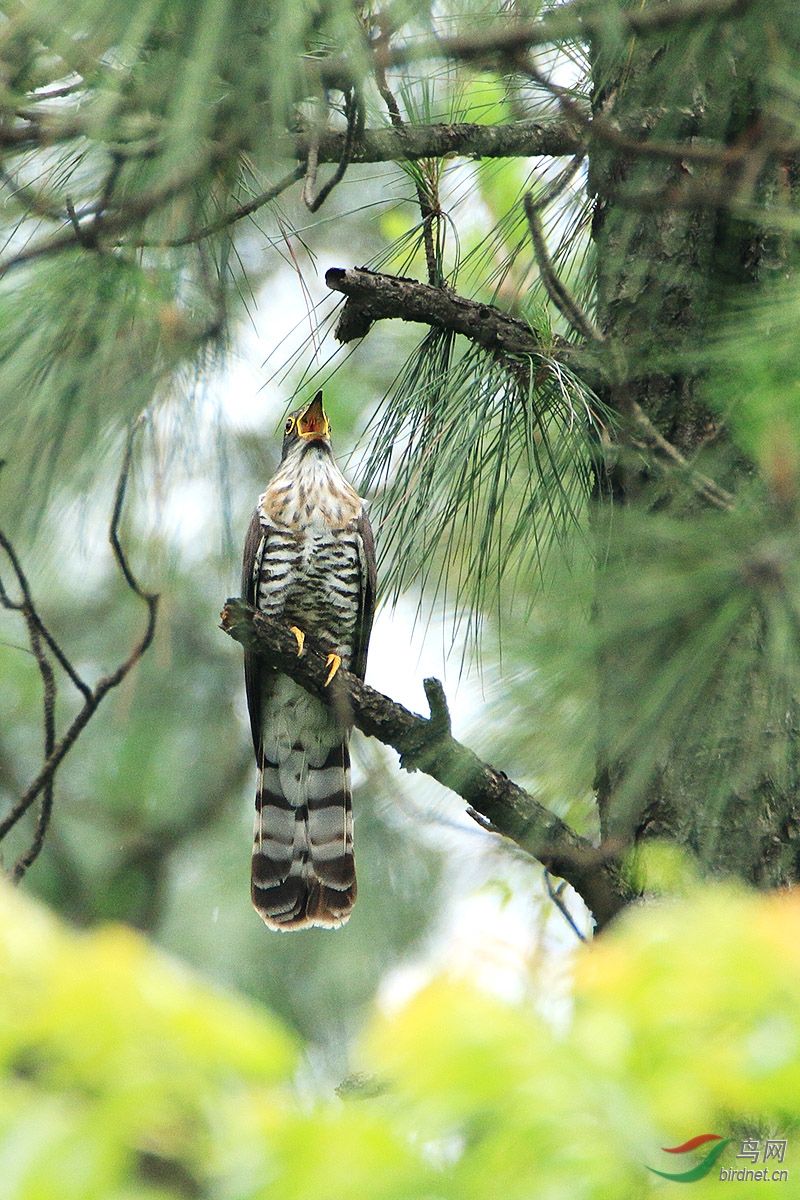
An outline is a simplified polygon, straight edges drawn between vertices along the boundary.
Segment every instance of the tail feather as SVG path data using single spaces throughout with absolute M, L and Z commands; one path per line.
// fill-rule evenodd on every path
M 309 756 L 300 742 L 294 742 L 279 764 L 269 761 L 262 750 L 258 783 L 252 865 L 252 897 L 254 906 L 269 927 L 283 931 L 315 926 L 335 928 L 347 921 L 357 893 L 353 849 L 353 827 L 349 775 L 349 752 L 347 734 L 336 733 L 342 739 L 330 748 L 323 760 L 314 748 Z M 320 765 L 310 766 L 309 757 Z

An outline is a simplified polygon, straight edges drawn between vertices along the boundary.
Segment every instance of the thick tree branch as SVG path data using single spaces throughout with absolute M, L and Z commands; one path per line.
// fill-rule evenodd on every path
M 296 639 L 286 626 L 257 612 L 240 600 L 229 599 L 223 609 L 221 628 L 245 647 L 263 657 L 313 695 L 326 700 L 368 736 L 374 737 L 397 750 L 404 769 L 422 771 L 463 797 L 471 809 L 490 822 L 492 827 L 538 859 L 551 873 L 568 881 L 593 913 L 598 929 L 608 922 L 628 901 L 608 851 L 598 850 L 502 772 L 485 763 L 452 737 L 444 694 L 438 680 L 424 681 L 431 713 L 430 719 L 414 714 L 341 668 L 326 690 L 327 660 L 307 637 L 302 657 L 298 657 Z
M 588 383 L 594 383 L 602 373 L 602 357 L 590 348 L 574 346 L 559 338 L 551 339 L 545 344 L 533 328 L 496 307 L 462 297 L 447 287 L 433 287 L 409 278 L 377 273 L 364 268 L 330 268 L 325 275 L 326 286 L 348 297 L 335 331 L 336 339 L 345 344 L 366 335 L 374 321 L 394 318 L 444 329 L 460 334 L 485 349 L 513 355 L 544 355 L 557 360 L 577 373 Z
M 471 123 L 436 124 L 424 125 L 406 124 L 402 131 L 394 128 L 365 129 L 354 145 L 350 159 L 351 163 L 367 163 L 438 158 L 452 154 L 480 158 L 531 157 L 545 156 L 568 157 L 581 151 L 587 135 L 575 122 L 563 119 L 544 123 L 540 121 L 524 120 L 505 125 L 482 125 Z M 340 162 L 347 137 L 344 132 L 328 131 L 320 138 L 317 150 L 318 162 Z M 312 144 L 307 134 L 300 134 L 294 143 L 287 143 L 287 149 L 305 159 Z
M 476 302 L 460 296 L 448 287 L 434 287 L 406 277 L 377 273 L 365 268 L 342 269 L 333 267 L 326 272 L 325 281 L 329 289 L 341 292 L 347 299 L 335 332 L 336 339 L 343 343 L 365 336 L 374 321 L 395 318 L 442 328 L 461 334 L 485 348 L 515 354 L 542 354 L 542 342 L 534 329 L 493 306 Z

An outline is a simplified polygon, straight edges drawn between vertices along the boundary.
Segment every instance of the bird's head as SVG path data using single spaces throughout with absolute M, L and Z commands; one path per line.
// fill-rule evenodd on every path
M 282 452 L 282 461 L 296 447 L 300 447 L 300 453 L 304 452 L 307 446 L 330 447 L 330 425 L 324 410 L 321 389 L 306 406 L 295 411 L 288 416 L 285 425 Z

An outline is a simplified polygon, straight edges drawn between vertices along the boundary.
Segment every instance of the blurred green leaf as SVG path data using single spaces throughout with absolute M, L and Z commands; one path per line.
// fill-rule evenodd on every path
M 626 914 L 602 940 L 576 955 L 574 1012 L 557 1033 L 530 1006 L 489 997 L 461 978 L 440 976 L 402 1004 L 376 1014 L 359 1053 L 363 1064 L 384 1086 L 344 1101 L 320 1097 L 302 1102 L 289 1082 L 297 1050 L 273 1017 L 206 985 L 122 928 L 76 935 L 5 887 L 0 892 L 0 1057 L 5 1075 L 0 1101 L 0 1194 L 6 1200 L 149 1196 L 159 1194 L 302 1200 L 347 1192 L 356 1200 L 494 1200 L 499 1182 L 510 1200 L 547 1196 L 607 1200 L 656 1194 L 662 1186 L 646 1169 L 664 1163 L 661 1148 L 706 1131 L 733 1139 L 719 1164 L 734 1166 L 738 1136 L 785 1138 L 789 1176 L 798 1168 L 800 1085 L 800 900 L 792 893 L 764 898 L 719 886 Z M 716 1195 L 717 1173 L 695 1184 L 699 1196 Z

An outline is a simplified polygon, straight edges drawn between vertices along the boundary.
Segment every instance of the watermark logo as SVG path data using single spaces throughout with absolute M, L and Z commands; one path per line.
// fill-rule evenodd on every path
M 707 1133 L 698 1135 L 675 1147 L 663 1147 L 665 1154 L 686 1154 L 714 1143 L 704 1154 L 703 1158 L 693 1166 L 679 1172 L 668 1172 L 647 1166 L 648 1171 L 673 1182 L 689 1183 L 702 1179 L 710 1173 L 720 1156 L 733 1139 Z M 772 1160 L 780 1163 L 784 1162 L 787 1144 L 787 1139 L 769 1138 L 763 1139 L 763 1152 L 761 1139 L 748 1138 L 741 1141 L 741 1149 L 735 1158 L 748 1160 L 755 1166 L 761 1157 L 762 1164 Z M 758 1169 L 732 1166 L 719 1168 L 719 1181 L 775 1181 L 782 1182 L 788 1180 L 788 1170 L 765 1167 Z
M 710 1142 L 716 1143 L 705 1155 L 701 1161 L 691 1168 L 677 1173 L 664 1172 L 651 1167 L 646 1168 L 653 1173 L 671 1181 L 687 1183 L 701 1179 L 711 1171 L 724 1149 L 733 1139 L 714 1134 L 702 1134 L 694 1137 L 679 1146 L 670 1148 L 662 1147 L 666 1153 L 675 1154 L 684 1154 Z
M 784 1162 L 787 1144 L 787 1139 L 767 1138 L 763 1140 L 763 1151 L 760 1139 L 750 1138 L 743 1140 L 740 1152 L 736 1155 L 736 1159 L 747 1159 L 754 1164 L 758 1164 L 760 1152 L 762 1164 L 772 1160 L 780 1163 Z M 784 1182 L 788 1180 L 788 1169 L 773 1169 L 763 1166 L 759 1169 L 734 1167 L 720 1169 L 720 1181 L 773 1181 Z

